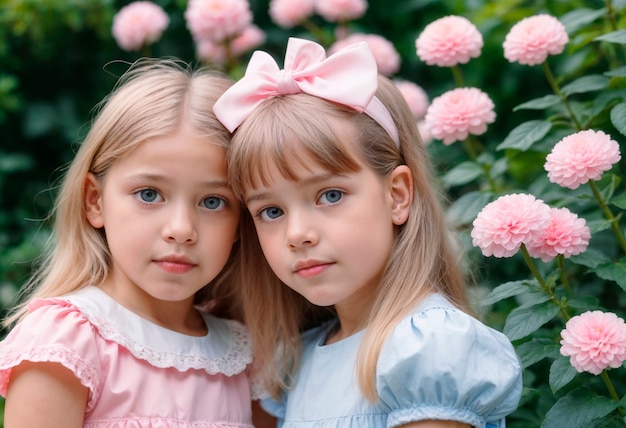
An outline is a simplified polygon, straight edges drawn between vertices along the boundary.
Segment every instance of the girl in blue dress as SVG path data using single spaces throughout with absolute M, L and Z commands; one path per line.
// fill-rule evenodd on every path
M 255 52 L 243 78 L 223 94 L 213 108 L 219 120 L 234 134 L 228 154 L 229 180 L 249 211 L 248 225 L 241 230 L 243 258 L 251 277 L 243 282 L 247 322 L 252 335 L 258 372 L 272 398 L 264 402 L 266 409 L 279 418 L 279 426 L 292 428 L 317 427 L 505 427 L 505 417 L 516 409 L 522 391 L 521 367 L 509 339 L 473 317 L 468 305 L 458 249 L 447 226 L 428 155 L 420 139 L 415 122 L 401 94 L 388 79 L 378 76 L 375 61 L 366 43 L 352 45 L 327 58 L 324 49 L 314 42 L 291 38 L 282 71 L 267 52 Z

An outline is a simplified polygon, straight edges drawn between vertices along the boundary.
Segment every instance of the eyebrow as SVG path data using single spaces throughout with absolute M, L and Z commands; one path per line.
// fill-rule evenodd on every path
M 126 179 L 130 181 L 142 181 L 157 182 L 167 181 L 167 178 L 162 175 L 145 173 L 147 174 L 139 174 L 127 176 Z M 216 179 L 214 180 L 210 180 L 202 181 L 201 184 L 208 187 L 221 188 L 230 188 L 227 181 L 223 179 Z
M 342 174 L 333 173 L 329 172 L 329 173 L 317 175 L 303 179 L 294 180 L 306 187 L 324 182 L 332 178 L 345 178 L 346 176 Z M 252 202 L 256 202 L 271 198 L 271 192 L 265 191 L 259 192 L 254 192 L 249 196 L 245 198 L 245 203 L 248 204 Z

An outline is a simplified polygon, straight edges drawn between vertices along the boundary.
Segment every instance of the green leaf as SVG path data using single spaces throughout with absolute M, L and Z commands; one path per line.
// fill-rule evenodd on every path
M 619 30 L 608 33 L 604 34 L 593 39 L 595 41 L 602 41 L 621 44 L 626 44 L 626 30 Z
M 527 342 L 523 343 L 516 347 L 516 352 L 520 359 L 523 368 L 526 368 L 546 358 L 558 358 L 560 345 L 549 339 L 541 338 L 533 339 Z
M 561 98 L 555 95 L 546 95 L 546 96 L 528 101 L 517 106 L 513 108 L 513 111 L 516 111 L 524 109 L 535 110 L 542 110 L 553 106 L 557 104 L 561 101 Z
M 626 193 L 623 193 L 618 196 L 610 200 L 610 203 L 620 208 L 621 209 L 626 209 Z
M 594 268 L 602 264 L 608 263 L 610 260 L 607 256 L 597 250 L 593 249 L 588 249 L 583 253 L 570 257 L 569 260 L 573 263 L 591 268 Z
M 573 94 L 590 92 L 604 89 L 608 87 L 609 81 L 610 79 L 605 76 L 601 75 L 588 75 L 580 78 L 563 87 L 561 90 L 562 93 L 566 95 L 571 95 Z
M 606 8 L 601 8 L 596 10 L 587 8 L 579 8 L 566 13 L 558 19 L 566 28 L 567 34 L 572 34 L 581 28 L 606 14 Z
M 567 395 L 558 400 L 547 413 L 541 428 L 587 428 L 592 421 L 606 416 L 618 407 L 618 403 L 606 397 L 599 396 L 588 389 L 583 387 L 572 391 Z
M 626 77 L 626 66 L 622 66 L 608 71 L 604 73 L 605 76 L 612 77 Z
M 593 269 L 598 276 L 603 279 L 616 282 L 625 292 L 626 290 L 626 259 L 622 259 L 615 263 L 602 264 L 598 266 Z
M 496 287 L 489 292 L 481 301 L 481 305 L 490 305 L 494 303 L 498 302 L 506 298 L 522 294 L 528 292 L 530 283 L 524 280 L 514 281 L 504 283 Z
M 610 116 L 611 122 L 613 125 L 621 134 L 626 136 L 626 103 L 621 103 L 616 105 L 611 109 Z
M 484 174 L 483 168 L 475 162 L 467 161 L 458 165 L 446 173 L 442 178 L 442 185 L 446 188 L 466 184 L 474 180 Z
M 588 226 L 592 235 L 596 233 L 610 228 L 612 223 L 612 221 L 607 219 L 598 219 L 596 220 L 591 220 L 587 222 L 587 226 Z
M 524 151 L 531 147 L 536 142 L 540 140 L 549 132 L 552 127 L 551 123 L 547 121 L 537 120 L 533 120 L 521 124 L 514 128 L 508 135 L 503 142 L 496 147 L 496 150 L 501 150 L 509 148 Z
M 468 224 L 472 223 L 476 216 L 485 205 L 491 201 L 491 194 L 477 191 L 473 191 L 465 194 L 459 198 L 447 209 L 446 216 L 449 222 L 456 226 Z
M 559 356 L 552 364 L 550 368 L 549 379 L 549 383 L 553 393 L 555 393 L 570 382 L 576 375 L 578 373 L 575 368 L 571 365 L 569 357 Z
M 559 307 L 551 301 L 546 301 L 542 303 L 528 306 L 521 306 L 512 310 L 506 320 L 503 331 L 512 342 L 525 337 L 534 332 L 551 320 L 559 313 Z M 547 295 L 544 298 L 549 299 Z

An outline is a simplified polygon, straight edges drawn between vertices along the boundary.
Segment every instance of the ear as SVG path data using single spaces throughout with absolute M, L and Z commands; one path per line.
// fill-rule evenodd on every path
M 88 173 L 85 179 L 84 188 L 84 209 L 86 217 L 89 222 L 94 228 L 98 229 L 104 226 L 102 203 L 102 187 L 100 182 L 92 173 Z
M 408 219 L 413 198 L 413 179 L 412 174 L 408 166 L 404 165 L 400 165 L 393 170 L 389 178 L 391 202 L 391 210 L 392 220 L 395 225 L 403 225 Z

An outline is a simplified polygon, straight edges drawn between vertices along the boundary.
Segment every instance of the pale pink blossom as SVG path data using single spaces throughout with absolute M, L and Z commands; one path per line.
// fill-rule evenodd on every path
M 487 125 L 495 121 L 496 115 L 494 108 L 494 104 L 487 94 L 476 88 L 456 88 L 434 99 L 428 108 L 425 117 L 426 124 L 433 137 L 440 140 L 446 145 L 452 144 L 453 142 L 465 140 L 469 134 L 480 135 L 486 132 Z
M 169 17 L 161 7 L 149 1 L 136 1 L 125 6 L 120 9 L 113 19 L 112 34 L 120 48 L 127 51 L 136 51 L 158 40 L 169 24 Z
M 286 29 L 291 28 L 305 21 L 315 13 L 315 0 L 271 0 L 269 6 L 269 15 L 273 22 L 279 26 Z
M 230 42 L 231 53 L 235 58 L 247 52 L 264 43 L 266 38 L 265 32 L 255 25 L 252 24 L 245 28 L 240 35 Z M 198 58 L 217 64 L 224 64 L 226 60 L 226 51 L 223 43 L 216 43 L 208 39 L 203 39 L 196 42 L 196 54 Z
M 416 40 L 415 44 L 418 57 L 428 65 L 436 65 L 442 67 L 451 67 L 469 62 L 469 59 L 479 57 L 484 43 L 482 36 L 477 27 L 467 19 L 460 16 L 451 15 L 436 20 L 427 25 Z
M 566 208 L 552 208 L 550 211 L 550 224 L 536 237 L 530 242 L 526 244 L 529 255 L 536 258 L 541 258 L 542 261 L 548 262 L 561 253 L 565 258 L 582 253 L 587 249 L 591 235 L 585 219 L 579 217 Z
M 575 189 L 591 180 L 597 180 L 616 163 L 621 159 L 619 144 L 607 134 L 601 131 L 585 130 L 567 136 L 558 142 L 547 156 L 544 167 L 547 172 L 550 181 L 566 188 Z
M 404 80 L 394 80 L 393 82 L 402 94 L 416 120 L 421 120 L 425 115 L 430 102 L 427 94 L 423 88 L 412 82 Z
M 317 0 L 315 5 L 317 13 L 326 20 L 332 22 L 340 22 L 354 20 L 362 17 L 365 13 L 368 7 L 368 4 L 366 0 Z
M 494 256 L 498 258 L 510 257 L 517 253 L 522 244 L 526 244 L 533 241 L 550 224 L 550 207 L 542 201 L 529 194 L 511 194 L 502 196 L 485 206 L 479 213 L 473 223 L 473 228 L 471 232 L 472 244 L 480 248 L 484 256 Z
M 378 71 L 382 74 L 387 75 L 391 75 L 397 72 L 400 68 L 401 59 L 399 54 L 392 43 L 388 40 L 381 36 L 373 34 L 354 33 L 349 35 L 345 38 L 337 41 L 330 47 L 328 51 L 330 55 L 347 46 L 359 42 L 366 42 L 372 52 L 378 67 Z
M 196 41 L 207 39 L 217 43 L 236 37 L 252 22 L 252 15 L 248 0 L 190 0 L 184 14 L 188 28 Z
M 534 15 L 523 19 L 514 25 L 506 36 L 503 45 L 505 58 L 510 62 L 518 62 L 521 64 L 531 65 L 541 64 L 547 59 L 548 55 L 553 55 L 560 54 L 569 40 L 568 35 L 564 26 L 559 20 L 552 16 L 545 14 Z
M 570 357 L 570 364 L 579 372 L 588 372 L 595 375 L 600 375 L 606 368 L 619 368 L 626 359 L 626 325 L 623 319 L 613 313 L 597 311 L 589 311 L 568 320 L 565 329 L 560 332 L 562 338 L 560 352 L 563 356 Z

